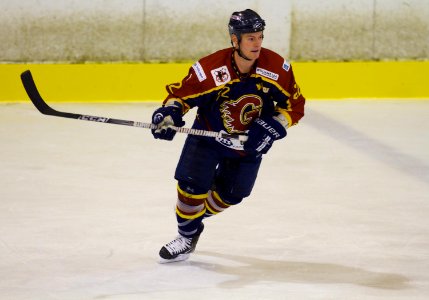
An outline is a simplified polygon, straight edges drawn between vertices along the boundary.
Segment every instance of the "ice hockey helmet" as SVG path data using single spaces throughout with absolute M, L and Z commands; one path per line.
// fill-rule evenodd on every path
M 246 33 L 257 32 L 265 30 L 265 21 L 254 11 L 250 9 L 246 9 L 246 10 L 233 13 L 230 18 L 228 26 L 230 35 L 235 34 L 240 41 L 241 39 L 241 34 Z

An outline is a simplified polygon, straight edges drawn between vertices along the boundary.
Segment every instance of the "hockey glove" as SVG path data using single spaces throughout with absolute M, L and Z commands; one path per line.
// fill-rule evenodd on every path
M 175 106 L 165 106 L 159 108 L 153 113 L 152 118 L 152 123 L 158 126 L 156 129 L 152 129 L 152 133 L 155 139 L 172 140 L 177 132 L 171 126 L 181 127 L 185 125 L 185 123 L 182 118 L 182 108 Z
M 248 140 L 244 144 L 244 149 L 247 153 L 255 155 L 258 154 L 266 154 L 271 147 L 274 141 L 280 139 L 284 138 L 287 134 L 287 132 L 284 125 L 280 123 L 280 121 L 276 120 L 275 117 L 267 116 L 269 117 L 261 117 L 254 120 L 250 126 L 248 133 Z

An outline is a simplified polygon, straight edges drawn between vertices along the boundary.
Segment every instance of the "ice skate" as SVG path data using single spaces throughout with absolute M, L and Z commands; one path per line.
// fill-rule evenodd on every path
M 162 247 L 159 253 L 160 257 L 159 263 L 167 263 L 181 261 L 188 259 L 190 255 L 195 249 L 201 233 L 204 229 L 204 225 L 202 222 L 198 231 L 198 234 L 190 238 L 184 237 L 180 235 L 178 236 L 172 241 L 168 243 Z

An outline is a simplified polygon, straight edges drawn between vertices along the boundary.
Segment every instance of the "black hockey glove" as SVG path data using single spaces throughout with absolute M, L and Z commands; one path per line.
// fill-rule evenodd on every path
M 153 113 L 152 118 L 152 123 L 159 127 L 156 129 L 152 129 L 152 133 L 155 139 L 172 140 L 177 132 L 170 127 L 172 126 L 181 127 L 185 125 L 185 123 L 182 118 L 182 108 L 175 106 L 165 106 L 159 108 Z
M 278 121 L 271 116 L 266 117 L 261 117 L 254 120 L 250 126 L 248 133 L 248 140 L 244 144 L 244 149 L 247 153 L 252 154 L 266 154 L 271 147 L 274 141 L 280 139 L 284 138 L 287 134 L 285 127 Z

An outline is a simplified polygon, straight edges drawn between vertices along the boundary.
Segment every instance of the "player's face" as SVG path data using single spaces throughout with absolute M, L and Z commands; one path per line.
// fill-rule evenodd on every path
M 264 36 L 262 30 L 261 32 L 249 33 L 242 34 L 240 48 L 243 54 L 250 59 L 253 60 L 257 59 L 259 57 L 261 49 Z

